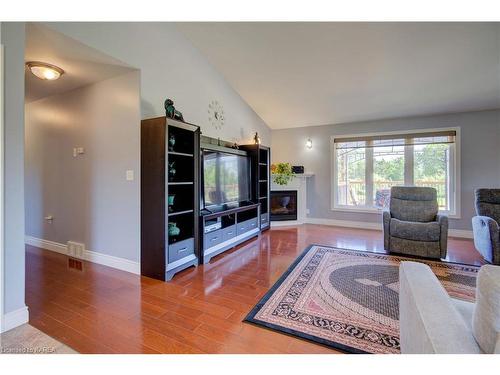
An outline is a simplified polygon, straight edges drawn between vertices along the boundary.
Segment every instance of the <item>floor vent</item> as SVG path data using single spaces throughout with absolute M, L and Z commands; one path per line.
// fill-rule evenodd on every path
M 83 262 L 80 260 L 72 258 L 68 258 L 68 266 L 70 269 L 74 269 L 78 271 L 83 271 Z

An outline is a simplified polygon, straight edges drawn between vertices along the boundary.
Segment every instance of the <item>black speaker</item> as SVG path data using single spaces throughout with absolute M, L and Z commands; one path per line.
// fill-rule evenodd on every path
M 304 172 L 304 166 L 292 166 L 292 172 L 296 174 L 303 174 Z

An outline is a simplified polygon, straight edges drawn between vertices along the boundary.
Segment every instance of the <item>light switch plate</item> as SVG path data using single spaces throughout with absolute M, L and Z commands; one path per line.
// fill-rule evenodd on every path
M 127 170 L 126 173 L 126 180 L 129 181 L 133 181 L 134 179 L 134 171 L 132 170 Z

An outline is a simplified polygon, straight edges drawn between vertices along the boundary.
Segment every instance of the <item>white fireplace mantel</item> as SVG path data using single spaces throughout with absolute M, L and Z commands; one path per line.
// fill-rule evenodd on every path
M 271 227 L 295 225 L 302 224 L 306 222 L 307 212 L 307 179 L 315 175 L 312 173 L 305 173 L 303 174 L 297 174 L 285 185 L 279 185 L 274 182 L 274 176 L 272 176 L 271 183 L 271 191 L 282 191 L 293 190 L 297 191 L 297 220 L 275 221 L 271 221 Z

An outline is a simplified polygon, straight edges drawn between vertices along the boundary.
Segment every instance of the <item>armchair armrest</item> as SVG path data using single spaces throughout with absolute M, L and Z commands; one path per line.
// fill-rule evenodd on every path
M 472 223 L 474 238 L 474 243 L 476 248 L 487 261 L 491 263 L 498 264 L 500 261 L 500 231 L 498 223 L 492 218 L 485 216 L 474 216 L 472 219 Z
M 383 211 L 383 221 L 384 241 L 384 249 L 386 250 L 390 250 L 390 227 L 391 215 L 389 211 Z
M 479 347 L 461 315 L 454 305 L 451 299 L 428 265 L 415 262 L 401 262 L 399 270 L 400 289 L 399 294 L 400 342 L 402 354 L 428 354 L 435 353 L 439 354 L 454 353 L 480 353 Z
M 440 226 L 440 252 L 441 258 L 445 258 L 446 257 L 447 249 L 448 227 L 448 218 L 447 216 L 438 214 L 437 216 L 436 214 L 436 220 L 439 224 Z

